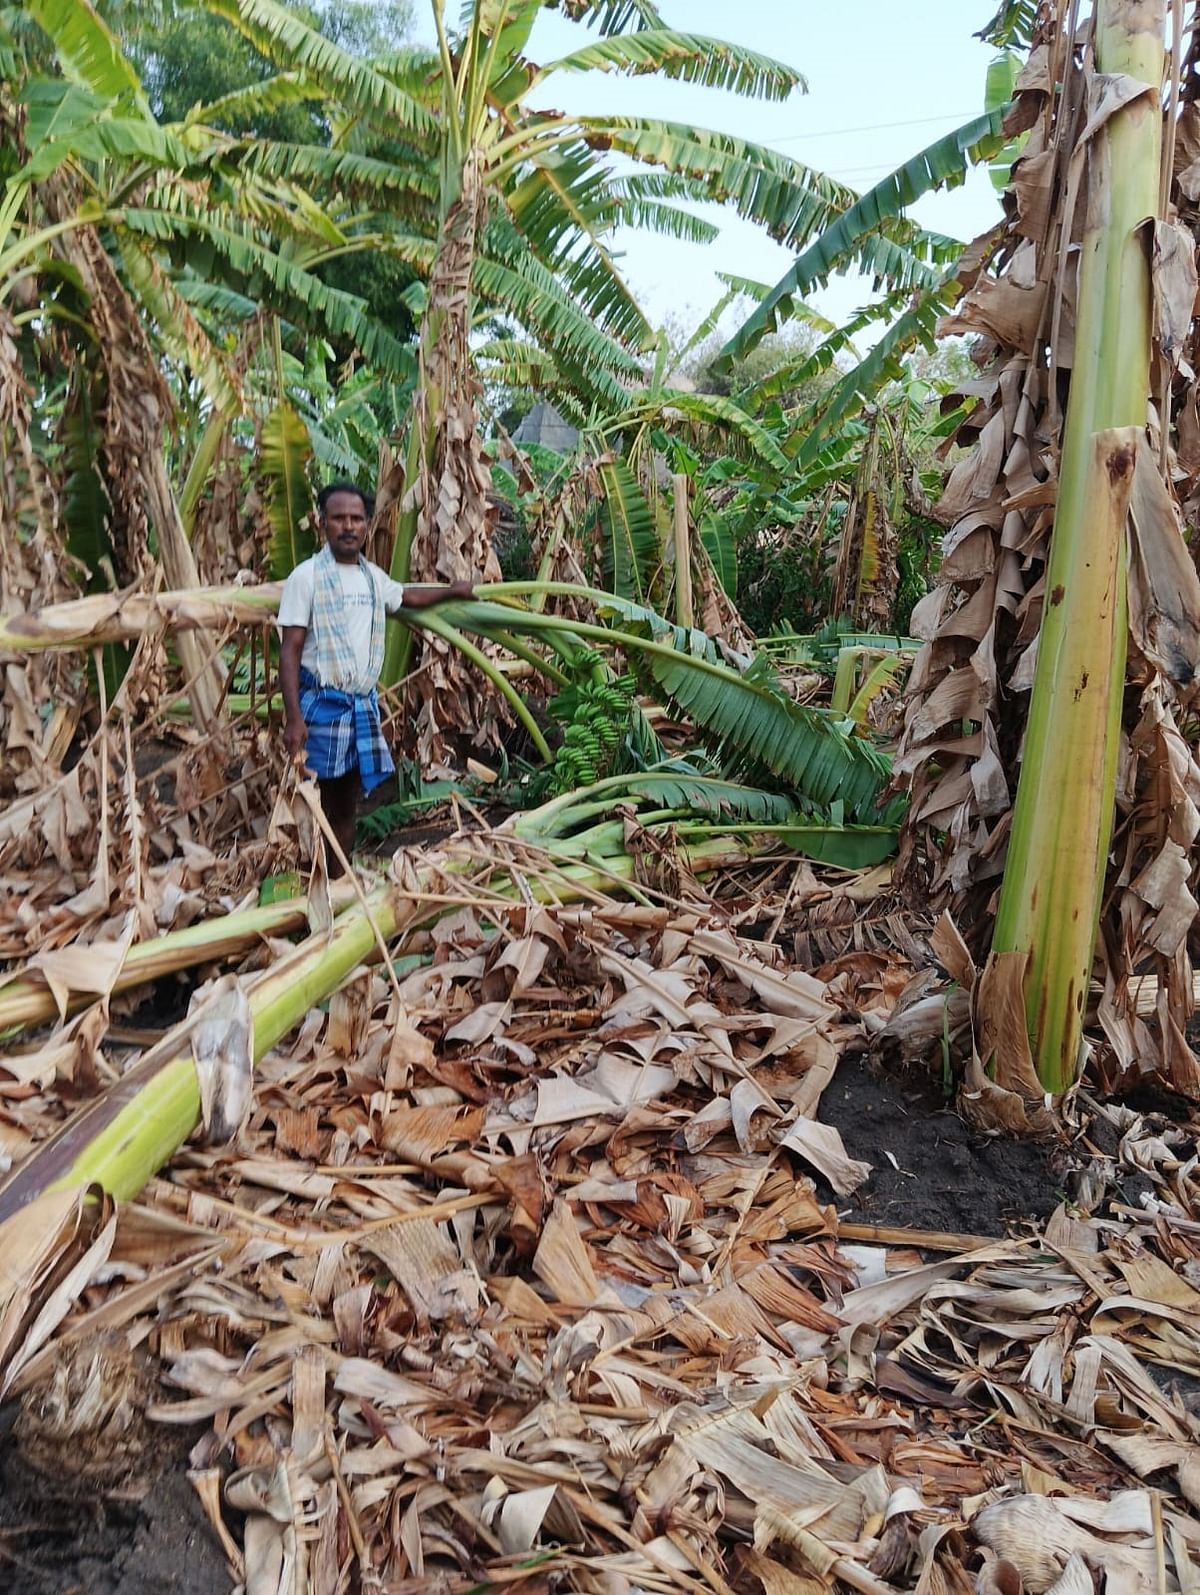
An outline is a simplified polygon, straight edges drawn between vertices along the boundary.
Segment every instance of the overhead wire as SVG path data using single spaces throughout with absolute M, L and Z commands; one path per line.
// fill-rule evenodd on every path
M 876 124 L 870 124 L 800 133 L 775 138 L 770 142 L 777 144 L 820 138 L 846 136 L 853 134 L 930 124 L 945 120 L 963 120 L 979 113 L 977 109 L 958 112 L 946 112 L 933 116 Z

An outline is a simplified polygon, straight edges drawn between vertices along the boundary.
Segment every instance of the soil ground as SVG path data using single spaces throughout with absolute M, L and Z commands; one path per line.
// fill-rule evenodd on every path
M 923 1081 L 876 1073 L 863 1057 L 842 1058 L 832 1081 L 823 1093 L 817 1117 L 838 1129 L 850 1156 L 873 1164 L 871 1179 L 848 1201 L 838 1201 L 839 1209 L 856 1222 L 992 1236 L 1004 1235 L 1008 1221 L 1047 1217 L 1062 1199 L 1068 1160 L 1056 1150 L 1032 1142 L 976 1135 Z M 831 1199 L 832 1193 L 818 1186 L 821 1197 Z
M 230 1595 L 233 1586 L 223 1553 L 203 1513 L 196 1493 L 186 1476 L 189 1436 L 164 1458 L 157 1481 L 141 1502 L 100 1503 L 93 1489 L 77 1489 L 57 1496 L 25 1468 L 8 1431 L 15 1411 L 10 1407 L 0 1414 L 0 1589 L 23 1595 Z

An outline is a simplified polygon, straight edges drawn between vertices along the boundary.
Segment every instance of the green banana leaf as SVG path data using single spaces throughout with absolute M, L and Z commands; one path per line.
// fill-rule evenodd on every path
M 272 578 L 285 579 L 297 565 L 313 553 L 316 538 L 300 524 L 311 508 L 306 469 L 312 452 L 308 431 L 302 419 L 287 401 L 283 399 L 271 412 L 263 426 L 261 462 L 268 483 L 267 512 L 272 528 L 269 562 Z

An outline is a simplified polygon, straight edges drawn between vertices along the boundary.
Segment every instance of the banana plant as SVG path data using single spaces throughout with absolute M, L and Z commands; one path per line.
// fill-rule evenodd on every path
M 1003 957 L 1023 962 L 1024 1021 L 1036 1074 L 1047 1092 L 1059 1097 L 1078 1077 L 1086 995 L 1090 986 L 1114 815 L 1127 648 L 1126 526 L 1138 441 L 1147 423 L 1154 295 L 1148 259 L 1138 243 L 1146 217 L 1158 215 L 1165 0 L 1132 7 L 1119 0 L 1099 0 L 1095 25 L 1096 70 L 1148 86 L 1108 120 L 1088 158 L 1093 167 L 1081 246 L 1076 314 L 1076 354 L 1065 421 L 1044 605 L 1021 769 L 983 999 L 999 984 L 988 979 Z M 990 1032 L 999 1038 L 1016 1017 L 1002 995 L 991 998 Z
M 1004 148 L 1003 118 L 1008 106 L 998 103 L 916 154 L 860 197 L 815 238 L 784 276 L 763 296 L 726 344 L 720 356 L 726 364 L 753 348 L 765 335 L 794 314 L 808 292 L 825 284 L 831 275 L 854 267 L 873 277 L 876 289 L 886 288 L 888 296 L 917 296 L 943 291 L 949 279 L 945 269 L 957 262 L 962 246 L 952 238 L 926 232 L 905 217 L 905 211 L 923 195 L 960 184 L 974 165 L 990 160 Z
M 897 829 L 904 801 L 885 797 L 892 769 L 886 752 L 854 733 L 854 724 L 841 715 L 797 703 L 779 687 L 769 662 L 761 656 L 739 671 L 725 661 L 716 643 L 701 630 L 677 625 L 641 604 L 585 586 L 552 582 L 514 582 L 483 586 L 474 600 L 400 613 L 404 623 L 425 628 L 473 663 L 507 699 L 545 759 L 550 755 L 524 698 L 472 636 L 514 653 L 557 685 L 564 679 L 556 659 L 581 648 L 620 651 L 657 695 L 691 719 L 727 775 L 792 794 L 791 806 L 830 822 Z M 165 627 L 226 625 L 233 619 L 257 621 L 278 607 L 278 587 L 239 587 L 120 601 L 85 600 L 32 614 L 0 617 L 0 648 L 12 652 L 76 649 L 137 637 L 152 619 Z M 556 599 L 593 612 L 596 618 L 548 613 L 534 604 Z
M 16 1226 L 37 1224 L 36 1202 L 49 1191 L 78 1190 L 82 1198 L 93 1186 L 118 1199 L 131 1199 L 201 1124 L 202 1087 L 194 1050 L 191 1020 L 184 1022 L 127 1069 L 120 1079 L 65 1122 L 0 1183 L 0 1237 L 8 1237 Z M 381 948 L 454 911 L 446 901 L 381 886 L 339 915 L 331 930 L 315 931 L 242 987 L 238 1018 L 244 1052 L 239 1060 L 233 1039 L 224 1043 L 230 1067 L 241 1061 L 249 1069 L 301 1022 L 308 1011 L 328 997 L 363 963 L 379 956 Z M 560 845 L 547 824 L 536 834 L 546 859 L 537 874 L 519 878 L 499 860 L 490 871 L 490 889 L 495 902 L 538 900 L 560 904 L 597 894 L 638 896 L 636 857 L 626 846 L 623 820 L 604 820 Z M 660 845 L 674 847 L 680 866 L 702 876 L 780 845 L 774 834 L 761 840 L 718 827 L 677 844 L 668 821 L 663 823 Z M 464 866 L 441 860 L 418 866 L 418 881 L 429 885 Z M 472 877 L 479 880 L 478 860 L 470 860 Z

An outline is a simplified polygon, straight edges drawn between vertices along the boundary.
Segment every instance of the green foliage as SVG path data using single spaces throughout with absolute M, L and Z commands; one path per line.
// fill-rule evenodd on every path
M 897 653 L 876 661 L 847 709 L 847 716 L 861 732 L 866 729 L 870 710 L 874 702 L 888 688 L 893 686 L 905 676 L 910 661 L 908 657 Z
M 103 590 L 113 584 L 113 552 L 109 527 L 109 502 L 100 468 L 101 435 L 96 416 L 97 391 L 103 392 L 82 360 L 71 374 L 71 385 L 62 421 L 65 479 L 61 501 L 67 551 L 88 573 L 88 590 Z
M 727 365 L 717 364 L 724 341 L 715 328 L 684 357 L 681 367 L 703 392 L 739 397 L 758 390 L 761 384 L 781 373 L 786 374 L 773 393 L 764 394 L 763 398 L 784 395 L 787 403 L 792 406 L 816 400 L 829 380 L 823 372 L 804 370 L 819 342 L 820 329 L 816 322 L 798 316 L 794 321 L 763 340 L 744 355 L 738 356 Z M 794 385 L 787 380 L 787 373 L 802 373 Z M 827 333 L 836 330 L 825 323 Z
M 976 36 L 1001 49 L 1025 50 L 1031 42 L 1039 8 L 1037 0 L 1001 0 L 997 10 Z
M 800 812 L 787 795 L 708 774 L 695 767 L 694 759 L 665 760 L 647 771 L 609 777 L 545 804 L 513 821 L 514 834 L 531 840 L 570 839 L 584 827 L 582 841 L 592 834 L 597 815 L 632 806 L 646 823 L 672 820 L 684 842 L 735 831 L 761 838 L 772 832 L 792 850 L 842 868 L 855 869 L 874 865 L 895 851 L 897 834 L 894 824 L 848 825 L 839 813 L 819 816 Z
M 730 599 L 736 600 L 738 588 L 738 566 L 737 545 L 730 525 L 725 519 L 709 514 L 700 521 L 698 529 L 703 547 L 723 590 Z
M 825 283 L 832 272 L 856 265 L 874 275 L 877 288 L 885 287 L 891 292 L 933 287 L 940 275 L 933 267 L 947 264 L 958 256 L 959 246 L 952 240 L 923 232 L 904 220 L 905 209 L 926 193 L 960 184 L 971 166 L 998 153 L 1004 142 L 1000 129 L 1003 107 L 989 110 L 927 147 L 858 199 L 828 225 L 748 317 L 721 353 L 725 361 L 748 351 L 764 335 L 793 313 L 795 302 L 814 287 Z
M 989 65 L 986 78 L 985 103 L 989 110 L 995 107 L 1005 108 L 1012 98 L 1021 66 L 1021 59 L 1014 51 L 1004 50 Z M 1027 132 L 1005 143 L 989 163 L 989 173 L 992 183 L 998 194 L 1003 194 L 1009 183 L 1013 163 L 1019 156 L 1028 140 Z
M 607 37 L 546 65 L 534 78 L 532 86 L 556 71 L 614 71 L 635 74 L 653 72 L 665 77 L 751 96 L 782 101 L 805 82 L 800 74 L 774 60 L 726 41 L 659 28 Z
M 636 477 L 622 460 L 602 462 L 598 470 L 603 490 L 600 514 L 603 536 L 601 565 L 605 587 L 620 596 L 645 602 L 649 597 L 654 575 L 661 561 L 661 551 L 653 515 Z
M 263 471 L 268 483 L 267 513 L 273 529 L 268 562 L 273 579 L 282 579 L 315 550 L 315 538 L 307 523 L 311 520 L 312 503 L 307 477 L 311 448 L 307 427 L 285 399 L 273 409 L 263 426 L 261 460 Z
M 27 11 L 52 43 L 55 54 L 65 73 L 72 82 L 92 92 L 107 102 L 125 101 L 135 106 L 145 105 L 144 98 L 137 74 L 125 56 L 119 44 L 88 0 L 26 0 Z
M 619 794 L 649 802 L 656 809 L 686 811 L 729 823 L 782 824 L 795 817 L 795 806 L 785 795 L 700 773 L 688 760 L 665 761 L 653 769 L 628 775 L 620 780 Z M 577 801 L 586 803 L 589 795 L 585 789 L 575 793 Z M 614 783 L 608 783 L 606 789 L 611 791 Z
M 303 895 L 304 886 L 298 871 L 286 871 L 266 876 L 259 887 L 258 906 L 263 907 L 282 901 L 290 900 Z
M 350 50 L 309 22 L 302 12 L 273 0 L 202 0 L 208 10 L 230 22 L 258 52 L 286 70 L 301 70 L 335 99 L 358 113 L 376 113 L 384 117 L 396 132 L 432 133 L 434 125 L 431 113 L 369 61 L 353 53 L 354 40 L 350 38 Z
M 894 825 L 872 826 L 845 825 L 835 820 L 825 821 L 800 819 L 781 829 L 781 838 L 792 850 L 819 861 L 841 868 L 855 870 L 870 868 L 882 862 L 896 851 L 897 831 Z
M 386 841 L 416 818 L 458 794 L 477 801 L 485 792 L 476 781 L 440 778 L 428 781 L 423 778 L 419 769 L 410 759 L 400 759 L 397 766 L 398 798 L 378 805 L 359 817 L 356 834 L 359 843 L 378 844 Z
M 838 721 L 826 712 L 800 706 L 779 688 L 766 661 L 759 658 L 749 672 L 740 675 L 717 661 L 711 641 L 701 632 L 676 626 L 633 605 L 613 603 L 622 620 L 622 629 L 653 638 L 659 646 L 638 655 L 632 662 L 669 702 L 685 713 L 713 742 L 723 769 L 730 774 L 747 774 L 761 785 L 771 775 L 821 810 L 840 801 L 851 820 L 878 820 L 878 803 L 891 771 L 887 756 L 865 742 L 847 736 Z

